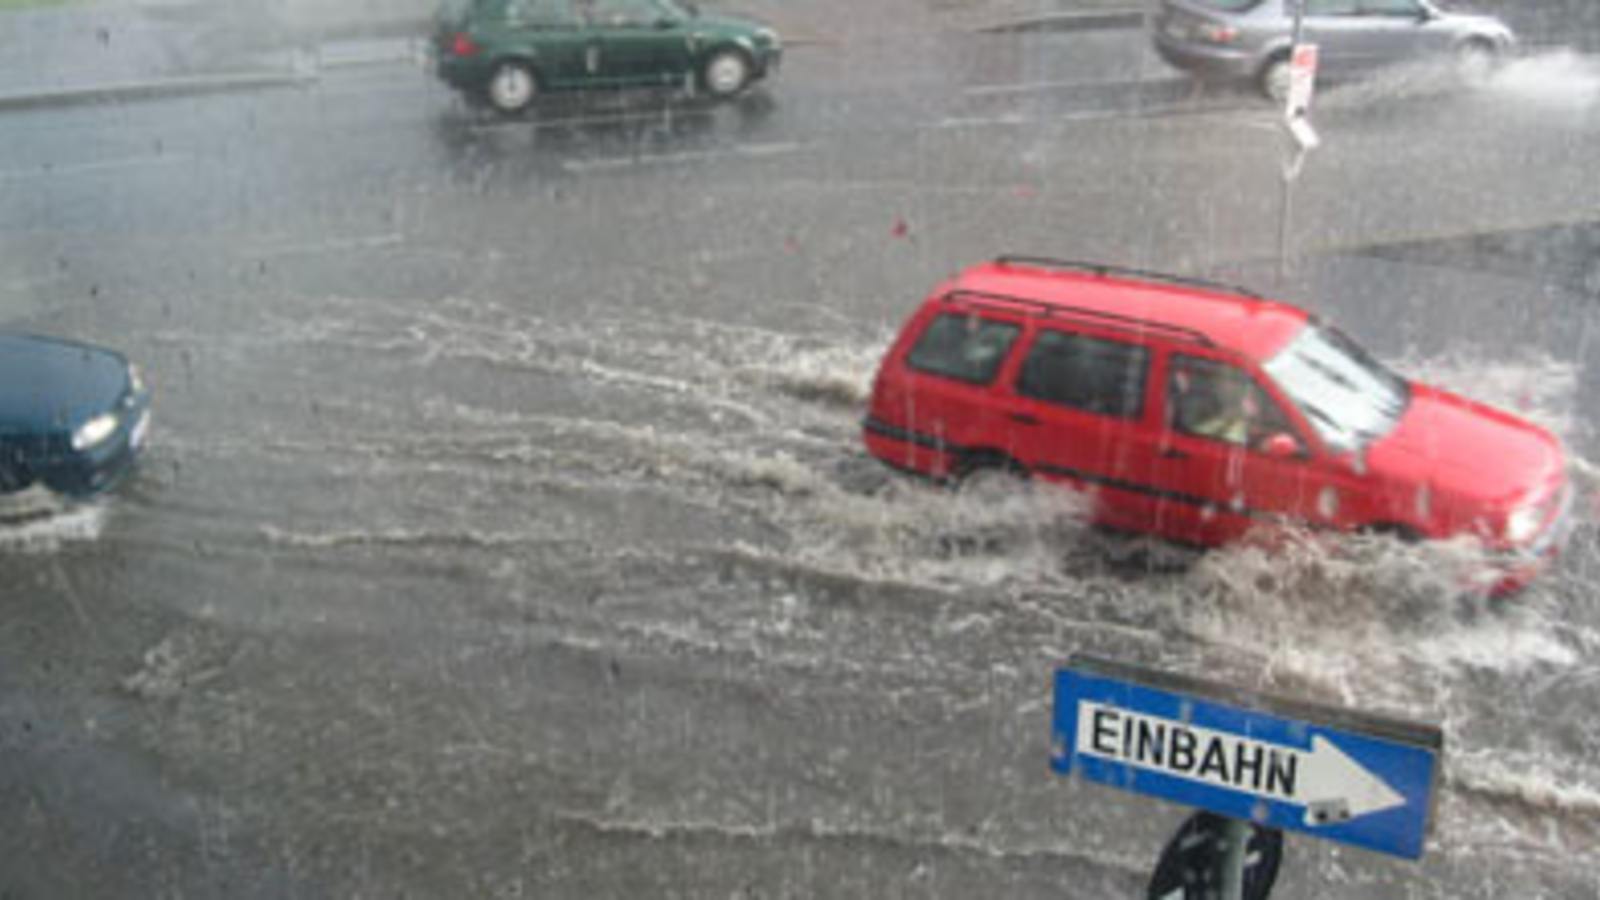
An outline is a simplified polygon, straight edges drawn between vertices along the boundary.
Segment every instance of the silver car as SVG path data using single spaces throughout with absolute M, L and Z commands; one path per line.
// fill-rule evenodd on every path
M 1481 79 L 1516 45 L 1512 30 L 1495 17 L 1447 11 L 1431 0 L 1304 0 L 1303 41 L 1319 46 L 1319 77 L 1339 78 L 1390 64 L 1444 59 L 1455 64 L 1465 79 Z M 1207 79 L 1253 80 L 1267 96 L 1281 100 L 1287 93 L 1289 81 L 1289 54 L 1296 0 L 1163 0 L 1152 25 L 1155 46 L 1168 63 Z

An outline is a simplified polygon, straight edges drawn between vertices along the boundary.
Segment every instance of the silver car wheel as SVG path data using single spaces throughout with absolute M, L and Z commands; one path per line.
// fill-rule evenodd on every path
M 531 70 L 521 63 L 509 62 L 498 64 L 487 85 L 487 96 L 492 106 L 501 113 L 512 114 L 522 112 L 530 106 L 538 92 L 537 82 Z
M 723 50 L 713 55 L 705 64 L 703 78 L 704 86 L 709 93 L 719 98 L 732 97 L 744 90 L 750 79 L 750 65 L 744 55 L 735 50 Z
M 1487 82 L 1497 66 L 1498 62 L 1495 50 L 1483 41 L 1473 40 L 1462 45 L 1458 50 L 1456 56 L 1456 71 L 1461 80 L 1469 86 L 1481 86 Z
M 1282 104 L 1286 102 L 1289 94 L 1292 80 L 1292 68 L 1287 57 L 1280 57 L 1271 60 L 1264 66 L 1259 77 L 1260 89 L 1265 96 L 1276 103 Z

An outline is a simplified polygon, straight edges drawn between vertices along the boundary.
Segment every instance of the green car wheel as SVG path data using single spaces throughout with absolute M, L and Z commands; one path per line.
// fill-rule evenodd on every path
M 701 82 L 703 89 L 714 98 L 725 99 L 737 96 L 747 88 L 751 81 L 751 65 L 748 58 L 743 52 L 733 49 L 723 49 L 712 54 L 706 61 L 702 69 Z
M 505 115 L 518 115 L 524 113 L 533 103 L 539 92 L 537 78 L 527 65 L 514 61 L 506 61 L 496 65 L 485 87 L 485 96 L 489 104 L 498 112 Z

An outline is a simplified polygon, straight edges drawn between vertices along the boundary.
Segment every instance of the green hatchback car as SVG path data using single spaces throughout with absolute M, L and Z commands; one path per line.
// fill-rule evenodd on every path
M 438 12 L 431 50 L 432 66 L 439 77 L 471 101 L 484 103 L 507 116 L 523 113 L 545 92 L 680 85 L 718 99 L 734 97 L 775 71 L 781 55 L 781 42 L 773 29 L 745 20 L 704 15 L 691 3 L 680 0 L 451 0 Z

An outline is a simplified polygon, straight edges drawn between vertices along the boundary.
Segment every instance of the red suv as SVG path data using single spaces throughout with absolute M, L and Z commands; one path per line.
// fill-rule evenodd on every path
M 868 450 L 893 467 L 953 482 L 990 469 L 1064 482 L 1091 494 L 1098 523 L 1204 546 L 1222 544 L 1263 523 L 1292 523 L 1341 531 L 1374 530 L 1416 539 L 1476 535 L 1490 551 L 1489 591 L 1503 594 L 1526 584 L 1562 541 L 1572 500 L 1563 447 L 1548 431 L 1506 413 L 1403 378 L 1386 369 L 1341 332 L 1300 309 L 1221 284 L 1092 264 L 1006 256 L 969 269 L 937 289 L 908 322 L 880 367 L 864 429 Z

